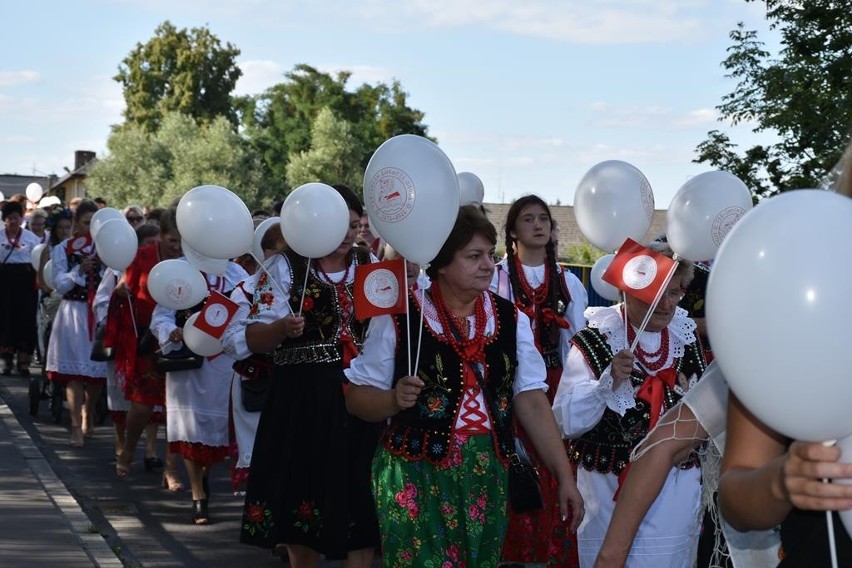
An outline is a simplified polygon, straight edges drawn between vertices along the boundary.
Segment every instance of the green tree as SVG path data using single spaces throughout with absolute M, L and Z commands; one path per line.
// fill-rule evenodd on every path
M 126 123 L 139 125 L 148 131 L 156 130 L 167 112 L 175 111 L 191 116 L 202 123 L 223 115 L 233 126 L 237 125 L 237 114 L 231 99 L 231 94 L 242 72 L 234 61 L 241 51 L 229 43 L 223 46 L 218 38 L 205 27 L 179 30 L 166 20 L 155 31 L 154 37 L 144 44 L 139 43 L 123 61 L 114 80 L 122 84 L 126 108 L 124 112 Z
M 588 243 L 584 242 L 569 245 L 567 248 L 567 262 L 572 265 L 591 266 L 601 257 L 607 254 Z
M 848 2 L 835 0 L 765 0 L 770 28 L 780 33 L 780 51 L 774 55 L 769 52 L 755 30 L 746 30 L 742 22 L 729 34 L 733 42 L 722 65 L 729 77 L 737 81 L 736 90 L 724 96 L 718 108 L 721 120 L 733 124 L 754 123 L 753 131 L 777 134 L 780 140 L 775 144 L 756 145 L 741 151 L 725 132 L 718 130 L 709 131 L 707 139 L 698 145 L 696 163 L 707 163 L 735 174 L 748 184 L 757 197 L 765 197 L 785 190 L 820 186 L 839 158 L 852 126 L 852 25 L 852 12 Z
M 269 204 L 281 196 L 264 182 L 260 159 L 244 139 L 235 133 L 230 123 L 223 117 L 214 118 L 209 124 L 199 124 L 190 116 L 173 112 L 165 115 L 157 132 L 149 132 L 139 125 L 133 124 L 114 130 L 107 142 L 108 154 L 96 163 L 87 180 L 92 192 L 103 196 L 118 207 L 134 204 L 164 207 L 193 187 L 206 184 L 223 186 L 237 194 L 251 207 Z
M 318 181 L 330 184 L 343 183 L 350 187 L 360 196 L 363 182 L 363 170 L 361 163 L 363 152 L 359 139 L 354 135 L 352 125 L 344 120 L 338 120 L 329 108 L 320 110 L 314 122 L 310 149 L 291 154 L 286 170 L 289 187 L 296 187 L 305 183 Z
M 381 83 L 374 85 L 363 85 L 351 92 L 346 89 L 351 73 L 347 71 L 338 72 L 333 76 L 301 63 L 285 75 L 286 81 L 273 86 L 261 95 L 241 98 L 237 104 L 246 133 L 254 146 L 261 155 L 275 185 L 292 189 L 292 182 L 288 178 L 287 165 L 291 157 L 310 150 L 313 142 L 312 133 L 315 119 L 322 109 L 327 108 L 340 120 L 351 123 L 353 137 L 357 138 L 361 149 L 360 161 L 362 168 L 366 166 L 373 151 L 389 137 L 406 133 L 427 136 L 427 128 L 423 123 L 423 113 L 407 106 L 407 95 L 396 81 L 390 86 Z

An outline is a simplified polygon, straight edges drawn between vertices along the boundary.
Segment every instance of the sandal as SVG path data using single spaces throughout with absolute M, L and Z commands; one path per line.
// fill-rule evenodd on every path
M 82 429 L 72 427 L 70 438 L 70 446 L 73 448 L 82 448 L 84 445 L 84 439 Z
M 120 479 L 125 479 L 129 475 L 130 471 L 130 466 L 123 464 L 119 461 L 117 461 L 115 466 L 116 472 L 116 476 Z
M 193 512 L 191 519 L 193 524 L 198 525 L 205 525 L 209 524 L 208 502 L 206 498 L 199 500 L 193 500 L 192 505 Z
M 171 470 L 167 470 L 163 472 L 162 483 L 162 487 L 171 492 L 181 492 L 184 490 L 184 486 L 176 471 Z

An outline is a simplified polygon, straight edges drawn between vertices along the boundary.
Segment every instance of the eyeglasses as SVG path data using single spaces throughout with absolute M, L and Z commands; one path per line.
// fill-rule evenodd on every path
M 142 221 L 145 218 L 138 216 L 127 216 L 126 218 L 128 222 L 129 222 L 133 223 Z
M 686 291 L 681 288 L 674 288 L 666 291 L 662 296 L 666 298 L 675 303 L 679 303 L 685 295 Z

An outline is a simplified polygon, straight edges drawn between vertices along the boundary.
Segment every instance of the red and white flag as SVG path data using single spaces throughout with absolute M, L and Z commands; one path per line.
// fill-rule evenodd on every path
M 238 309 L 238 304 L 216 290 L 212 290 L 195 323 L 196 328 L 212 336 L 217 339 L 221 338 L 228 325 L 234 316 Z
M 677 262 L 661 253 L 651 250 L 628 238 L 618 250 L 610 265 L 602 276 L 603 280 L 618 288 L 628 294 L 648 304 L 656 304 L 657 299 L 669 282 L 677 266 Z
M 360 265 L 355 270 L 355 315 L 357 319 L 362 320 L 380 315 L 404 313 L 406 309 L 405 262 L 402 258 L 389 261 Z

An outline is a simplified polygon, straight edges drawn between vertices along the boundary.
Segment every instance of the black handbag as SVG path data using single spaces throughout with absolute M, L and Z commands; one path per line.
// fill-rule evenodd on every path
M 269 387 L 271 383 L 273 365 L 268 356 L 254 354 L 246 359 L 234 362 L 233 368 L 241 377 L 241 391 L 243 408 L 248 412 L 258 412 L 262 410 L 266 401 Z
M 511 507 L 515 513 L 527 513 L 537 511 L 543 508 L 543 502 L 539 482 L 539 473 L 527 457 L 515 452 L 510 457 L 508 472 L 508 488 Z M 517 439 L 515 443 L 520 443 Z
M 112 347 L 104 347 L 104 338 L 106 326 L 105 322 L 97 325 L 95 332 L 90 355 L 90 360 L 98 362 L 106 362 L 114 359 L 114 351 Z
M 179 349 L 164 354 L 162 351 L 158 353 L 157 368 L 158 372 L 172 372 L 198 369 L 202 367 L 204 361 L 204 357 L 196 354 L 184 345 Z

